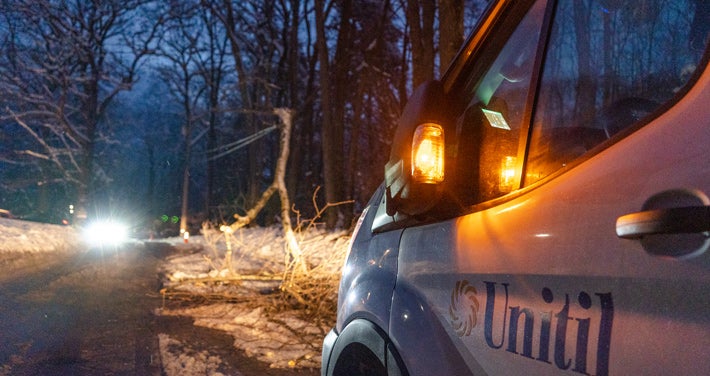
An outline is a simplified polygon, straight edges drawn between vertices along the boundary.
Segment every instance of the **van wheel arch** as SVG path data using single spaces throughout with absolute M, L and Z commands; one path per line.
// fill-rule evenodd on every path
M 397 376 L 409 376 L 398 353 L 384 331 L 373 323 L 364 319 L 357 319 L 348 324 L 338 336 L 331 353 L 330 361 L 327 365 L 327 370 L 323 374 L 328 376 L 351 375 L 374 375 Z

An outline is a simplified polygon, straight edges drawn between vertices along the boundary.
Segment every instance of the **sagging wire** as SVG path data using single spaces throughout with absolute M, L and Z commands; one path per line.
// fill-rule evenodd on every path
M 207 158 L 207 160 L 215 160 L 219 158 L 223 157 L 236 151 L 265 136 L 277 128 L 278 126 L 274 125 L 267 128 L 261 130 L 253 134 L 228 144 L 220 146 L 216 148 L 206 151 L 207 154 L 213 153 L 221 151 L 220 153 Z

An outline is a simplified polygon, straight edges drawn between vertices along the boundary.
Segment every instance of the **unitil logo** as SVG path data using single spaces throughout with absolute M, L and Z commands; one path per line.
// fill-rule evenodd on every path
M 614 305 L 611 293 L 591 293 L 580 291 L 576 297 L 575 307 L 581 308 L 581 312 L 588 312 L 591 317 L 573 317 L 570 312 L 571 296 L 566 293 L 557 297 L 549 287 L 542 287 L 540 296 L 541 302 L 533 307 L 523 307 L 510 301 L 509 290 L 510 283 L 483 281 L 486 290 L 483 329 L 483 335 L 488 346 L 493 349 L 503 349 L 510 353 L 555 366 L 560 369 L 589 375 L 587 362 L 590 339 L 596 339 L 596 376 L 608 375 L 611 338 L 614 315 Z M 457 281 L 452 291 L 449 312 L 452 328 L 458 337 L 466 337 L 471 335 L 478 322 L 479 304 L 477 289 L 468 280 Z M 567 335 L 569 330 L 575 340 L 573 345 L 574 353 L 568 353 Z M 539 333 L 538 348 L 533 349 L 533 333 Z M 594 321 L 598 323 L 598 332 L 594 333 L 590 330 Z M 518 348 L 518 335 L 522 336 L 522 348 Z

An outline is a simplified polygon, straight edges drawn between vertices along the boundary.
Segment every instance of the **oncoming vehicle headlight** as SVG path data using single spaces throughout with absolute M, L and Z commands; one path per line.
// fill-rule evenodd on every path
M 119 245 L 128 239 L 128 230 L 126 226 L 118 222 L 110 220 L 108 221 L 96 221 L 91 223 L 84 229 L 83 234 L 86 241 L 91 245 L 97 246 L 112 245 Z

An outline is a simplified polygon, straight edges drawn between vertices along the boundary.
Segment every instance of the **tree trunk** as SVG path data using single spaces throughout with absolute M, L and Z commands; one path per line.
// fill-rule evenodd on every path
M 289 24 L 290 28 L 287 32 L 288 43 L 287 46 L 287 67 L 286 71 L 289 88 L 288 98 L 290 107 L 295 109 L 301 100 L 299 98 L 299 84 L 301 80 L 299 73 L 299 64 L 300 50 L 299 35 L 300 9 L 301 5 L 299 0 L 289 0 L 290 7 L 289 20 Z M 299 186 L 303 179 L 304 173 L 304 166 L 307 170 L 308 165 L 304 163 L 305 153 L 295 153 L 291 159 L 291 164 L 286 177 L 286 185 L 290 192 L 295 192 L 293 197 L 294 201 L 298 202 L 297 192 L 300 192 Z M 292 128 L 291 147 L 301 146 L 305 150 L 310 150 L 310 133 L 304 133 L 304 121 L 302 117 L 299 122 L 300 128 L 295 123 Z
M 82 144 L 84 151 L 81 160 L 81 164 L 80 181 L 78 187 L 78 192 L 76 212 L 76 218 L 79 224 L 88 217 L 89 205 L 94 204 L 95 197 L 95 191 L 93 182 L 95 153 L 96 133 L 98 124 L 99 98 L 99 82 L 100 78 L 97 72 L 90 75 L 91 79 L 84 85 L 84 91 L 86 98 L 83 104 L 82 113 L 86 131 L 86 141 Z M 93 68 L 95 71 L 101 64 L 100 59 Z M 92 70 L 88 66 L 83 69 L 88 70 Z
M 322 129 L 322 145 L 324 188 L 327 202 L 337 202 L 342 201 L 343 171 L 342 159 L 343 143 L 342 109 L 337 107 L 343 105 L 332 100 L 334 85 L 331 81 L 331 67 L 326 40 L 325 27 L 324 0 L 316 0 L 315 5 L 317 41 L 317 45 L 320 67 L 319 78 L 321 94 L 321 104 L 323 116 Z M 325 213 L 326 226 L 332 229 L 337 225 L 338 213 L 335 209 Z
M 225 50 L 224 39 L 219 38 L 217 30 L 220 26 L 210 17 L 208 11 L 202 14 L 202 19 L 206 26 L 207 31 L 210 37 L 209 42 L 208 58 L 205 66 L 206 70 L 203 74 L 207 82 L 207 86 L 209 102 L 209 120 L 208 131 L 207 150 L 213 150 L 217 145 L 217 114 L 220 104 L 219 92 L 222 84 Z M 213 218 L 212 208 L 215 198 L 216 178 L 215 174 L 216 168 L 216 163 L 214 159 L 208 158 L 206 175 L 207 179 L 205 202 L 205 212 L 208 219 Z
M 463 0 L 439 0 L 439 53 L 440 59 L 439 74 L 440 78 L 444 73 L 462 45 L 464 37 L 463 8 Z
M 181 205 L 180 228 L 180 233 L 188 232 L 189 191 L 190 175 L 190 165 L 192 145 L 191 139 L 192 127 L 192 113 L 190 109 L 189 100 L 185 98 L 184 103 L 185 108 L 186 124 L 184 130 L 185 145 L 183 167 L 182 186 Z
M 407 0 L 406 16 L 409 27 L 409 32 L 412 49 L 412 54 L 413 84 L 415 88 L 425 81 L 433 79 L 434 75 L 434 62 L 435 58 L 434 37 L 434 23 L 436 8 L 434 0 Z

